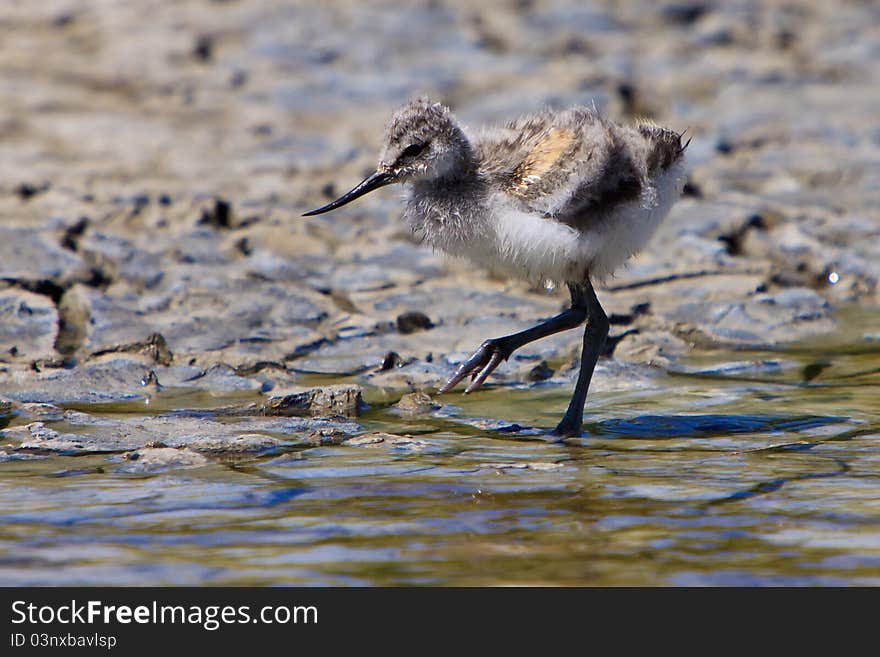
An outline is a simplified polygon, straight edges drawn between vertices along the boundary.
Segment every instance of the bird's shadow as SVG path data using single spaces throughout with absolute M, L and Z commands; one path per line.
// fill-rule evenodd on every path
M 563 439 L 568 444 L 576 444 L 580 441 L 588 443 L 591 438 L 643 440 L 700 439 L 738 434 L 767 433 L 787 434 L 846 421 L 848 418 L 841 416 L 795 415 L 685 414 L 668 415 L 643 415 L 630 418 L 617 418 L 595 421 L 584 421 L 582 436 Z M 560 438 L 551 435 L 548 429 L 513 425 L 496 430 L 507 439 L 563 442 Z

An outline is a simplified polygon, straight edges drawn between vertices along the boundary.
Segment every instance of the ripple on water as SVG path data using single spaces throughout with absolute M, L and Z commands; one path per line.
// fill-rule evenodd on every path
M 296 417 L 222 421 L 270 431 L 285 442 L 281 452 L 224 456 L 211 453 L 202 467 L 134 475 L 114 470 L 118 456 L 96 453 L 70 456 L 16 452 L 11 445 L 0 463 L 0 578 L 14 584 L 301 584 L 324 585 L 409 584 L 612 584 L 769 585 L 876 584 L 880 546 L 880 477 L 876 476 L 880 427 L 872 409 L 877 354 L 838 352 L 823 345 L 820 359 L 827 364 L 812 384 L 780 383 L 778 369 L 754 372 L 743 382 L 730 354 L 717 354 L 724 367 L 717 371 L 704 359 L 695 374 L 648 378 L 630 396 L 598 385 L 589 403 L 585 437 L 560 443 L 543 441 L 544 428 L 567 404 L 568 388 L 555 386 L 525 389 L 496 386 L 415 418 L 403 418 L 390 406 L 377 402 L 340 440 L 316 446 Z M 79 433 L 131 426 L 145 409 L 115 406 L 105 419 L 99 407 L 46 420 L 46 426 Z M 216 426 L 209 407 L 172 413 L 165 400 L 161 423 Z M 710 413 L 695 411 L 692 400 L 715 397 Z M 785 357 L 816 363 L 817 355 L 805 350 Z M 298 439 L 283 440 L 289 429 Z

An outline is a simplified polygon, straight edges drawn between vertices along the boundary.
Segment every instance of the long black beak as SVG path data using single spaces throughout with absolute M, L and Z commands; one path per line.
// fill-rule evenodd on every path
M 370 192 L 392 183 L 395 180 L 392 174 L 377 171 L 369 176 L 354 188 L 337 199 L 326 205 L 317 209 L 304 213 L 303 216 L 312 216 L 328 212 L 346 204 Z

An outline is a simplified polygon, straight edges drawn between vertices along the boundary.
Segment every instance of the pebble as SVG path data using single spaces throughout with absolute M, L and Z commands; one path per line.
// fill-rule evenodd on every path
M 411 415 L 418 415 L 432 412 L 441 409 L 443 405 L 431 399 L 431 396 L 423 392 L 415 392 L 404 394 L 395 406 L 396 410 L 404 414 Z
M 209 460 L 204 456 L 190 449 L 179 449 L 165 447 L 161 448 L 144 448 L 136 451 L 128 452 L 122 455 L 122 465 L 117 468 L 118 472 L 130 474 L 154 474 L 171 470 L 186 469 L 201 467 L 208 464 Z

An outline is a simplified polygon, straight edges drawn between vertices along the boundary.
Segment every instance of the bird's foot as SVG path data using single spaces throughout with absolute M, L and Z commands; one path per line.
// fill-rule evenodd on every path
M 439 394 L 447 393 L 466 377 L 470 375 L 471 381 L 463 393 L 468 394 L 480 387 L 491 373 L 504 361 L 510 356 L 510 351 L 504 347 L 499 339 L 489 339 L 484 342 L 474 353 L 471 357 L 460 366 L 455 373 L 439 390 Z
M 554 430 L 547 435 L 554 437 L 557 441 L 561 441 L 567 438 L 571 438 L 580 437 L 582 434 L 582 420 L 579 418 L 573 421 L 569 420 L 567 417 L 564 417 Z

